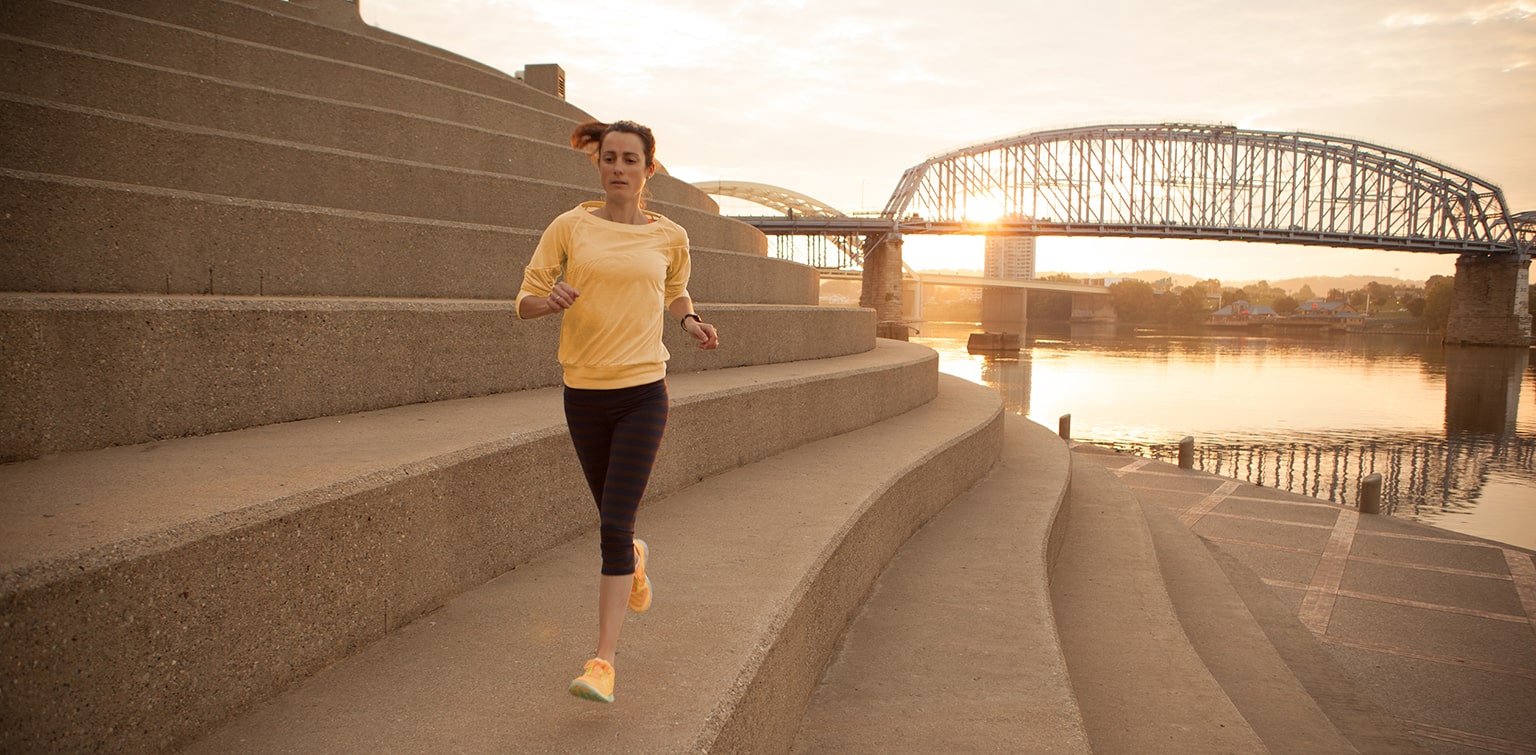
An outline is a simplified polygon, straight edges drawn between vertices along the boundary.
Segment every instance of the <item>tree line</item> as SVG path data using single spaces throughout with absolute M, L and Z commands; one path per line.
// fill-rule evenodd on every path
M 1372 281 L 1357 290 L 1331 289 L 1320 295 L 1305 284 L 1294 292 L 1260 281 L 1240 286 L 1226 286 L 1218 279 L 1209 279 L 1186 286 L 1174 286 L 1170 280 L 1152 282 L 1128 279 L 1109 286 L 1119 321 L 1131 324 L 1186 328 L 1200 325 L 1219 307 L 1241 300 L 1253 305 L 1267 305 L 1281 315 L 1293 314 L 1303 303 L 1316 299 L 1346 303 L 1362 314 L 1378 318 L 1415 319 L 1430 331 L 1443 331 L 1448 320 L 1454 293 L 1453 277 L 1437 275 L 1431 277 L 1419 288 L 1398 286 Z M 1028 303 L 1031 320 L 1071 320 L 1071 294 L 1035 291 L 1030 293 Z M 1057 274 L 1044 279 L 1076 282 L 1072 276 Z M 1536 286 L 1531 292 L 1533 311 L 1536 311 Z

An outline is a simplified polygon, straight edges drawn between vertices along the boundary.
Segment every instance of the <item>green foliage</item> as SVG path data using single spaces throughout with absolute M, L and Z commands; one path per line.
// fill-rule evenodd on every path
M 1117 315 L 1123 321 L 1135 324 L 1142 324 L 1164 322 L 1158 307 L 1157 297 L 1151 284 L 1138 280 L 1125 280 L 1110 287 Z
M 1205 310 L 1206 295 L 1197 288 L 1190 287 L 1183 290 L 1172 300 L 1167 316 L 1167 320 L 1170 324 L 1178 326 L 1186 326 L 1197 325 L 1203 322 L 1207 314 Z M 1165 295 L 1161 299 L 1167 300 L 1169 296 Z
M 1412 297 L 1403 302 L 1404 309 L 1413 317 L 1422 317 L 1426 307 L 1426 300 L 1421 297 Z
M 1279 315 L 1289 315 L 1300 305 L 1299 301 L 1291 296 L 1281 295 L 1273 300 L 1270 305 Z
M 1428 329 L 1443 331 L 1447 325 L 1454 296 L 1454 285 L 1451 278 L 1443 276 L 1434 276 L 1427 288 L 1422 316 Z

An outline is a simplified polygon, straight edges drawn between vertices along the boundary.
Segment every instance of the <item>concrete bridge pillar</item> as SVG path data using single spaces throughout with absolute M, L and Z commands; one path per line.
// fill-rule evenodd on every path
M 983 288 L 981 322 L 983 328 L 989 331 L 1007 332 L 1024 334 L 1027 324 L 1027 290 L 1020 288 L 989 288 Z
M 875 309 L 878 337 L 908 340 L 907 326 L 903 313 L 902 290 L 902 258 L 903 240 L 899 234 L 890 234 L 865 258 L 863 267 L 860 306 Z
M 1464 254 L 1459 257 L 1454 282 L 1455 293 L 1444 342 L 1451 344 L 1514 346 L 1527 346 L 1531 344 L 1532 320 L 1528 304 L 1530 258 L 1527 254 L 1511 255 L 1488 255 Z

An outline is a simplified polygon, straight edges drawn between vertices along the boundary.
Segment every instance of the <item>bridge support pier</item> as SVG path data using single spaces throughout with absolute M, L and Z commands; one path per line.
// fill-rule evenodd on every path
M 1454 283 L 1455 294 L 1444 340 L 1449 344 L 1512 346 L 1529 346 L 1532 342 L 1532 319 L 1528 303 L 1530 258 L 1527 254 L 1499 255 L 1462 254 L 1457 261 Z
M 987 288 L 982 291 L 981 310 L 981 323 L 983 328 L 989 331 L 1008 332 L 1024 334 L 1027 326 L 1027 290 L 1018 288 Z
M 908 330 L 903 311 L 902 294 L 902 258 L 903 240 L 899 234 L 890 234 L 866 256 L 863 267 L 860 306 L 875 309 L 877 337 L 908 341 Z

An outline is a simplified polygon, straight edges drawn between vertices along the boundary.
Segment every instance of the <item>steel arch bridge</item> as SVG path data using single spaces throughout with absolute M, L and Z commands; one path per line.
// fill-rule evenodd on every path
M 1443 253 L 1515 253 L 1529 249 L 1531 238 L 1521 234 L 1499 188 L 1477 177 L 1420 156 L 1351 139 L 1298 132 L 1282 133 L 1197 124 L 1105 125 L 1038 132 L 971 146 L 935 156 L 906 171 L 882 214 L 890 218 L 975 219 L 977 209 L 1004 219 L 1002 225 L 1041 235 L 1123 235 L 1226 239 Z
M 1422 156 L 1351 139 L 1299 132 L 1269 132 L 1218 125 L 1165 123 L 1134 125 L 1100 125 L 1035 132 L 937 154 L 905 172 L 879 218 L 853 218 L 839 214 L 813 216 L 803 208 L 799 217 L 741 218 L 772 235 L 864 235 L 866 250 L 893 232 L 1010 235 L 1121 236 L 1250 241 L 1436 253 L 1529 254 L 1536 231 L 1536 212 L 1511 213 L 1498 186 Z
M 831 204 L 792 190 L 767 184 L 742 181 L 717 181 L 696 182 L 692 185 L 710 194 L 746 200 L 783 213 L 787 220 L 818 218 L 850 218 Z M 856 265 L 862 263 L 864 239 L 860 232 L 791 234 L 775 233 L 779 244 L 778 257 L 793 258 L 791 238 L 797 235 L 807 235 L 814 239 L 830 241 L 838 252 L 839 264 L 828 263 L 825 244 L 812 244 L 808 253 L 812 265 L 825 270 L 843 268 L 850 262 Z

